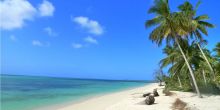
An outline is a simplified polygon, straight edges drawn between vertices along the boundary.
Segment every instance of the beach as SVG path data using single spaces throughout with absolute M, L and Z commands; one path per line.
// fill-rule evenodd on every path
M 61 0 L 0 0 L 0 31 L 1 44 L 0 83 L 0 110 L 220 110 L 220 37 L 216 37 L 220 32 L 220 15 L 216 7 L 220 7 L 220 1 L 196 0 L 105 0 L 67 0 L 64 2 Z
M 220 96 L 218 95 L 203 95 L 203 98 L 198 98 L 195 93 L 186 92 L 172 91 L 173 95 L 171 96 L 165 96 L 162 92 L 164 86 L 158 86 L 158 84 L 154 83 L 145 86 L 136 88 L 134 89 L 126 90 L 119 92 L 107 94 L 102 96 L 94 97 L 90 99 L 76 103 L 70 104 L 62 107 L 54 108 L 52 109 L 61 110 L 170 110 L 172 109 L 172 105 L 176 99 L 176 98 L 180 98 L 183 101 L 187 103 L 187 107 L 193 110 L 220 110 Z M 144 102 L 145 98 L 141 96 L 144 94 L 142 93 L 152 92 L 153 88 L 154 89 L 157 88 L 157 90 L 160 96 L 156 97 L 155 98 L 155 103 L 151 105 L 146 105 Z

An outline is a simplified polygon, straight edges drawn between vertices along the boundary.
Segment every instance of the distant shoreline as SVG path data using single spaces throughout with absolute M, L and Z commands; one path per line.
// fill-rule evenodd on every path
M 0 74 L 0 76 L 4 75 L 9 76 L 19 76 L 34 77 L 39 77 L 54 78 L 67 79 L 82 80 L 93 80 L 108 81 L 116 81 L 131 82 L 143 82 L 150 83 L 154 83 L 157 81 L 153 80 L 129 80 L 123 79 L 125 80 L 111 79 L 100 79 L 96 78 L 98 79 L 94 78 L 84 78 L 70 77 L 64 77 L 52 76 L 48 76 L 34 75 L 29 75 L 15 74 Z

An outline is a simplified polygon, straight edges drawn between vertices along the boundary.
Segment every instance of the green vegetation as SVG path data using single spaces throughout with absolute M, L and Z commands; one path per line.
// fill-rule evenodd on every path
M 163 86 L 162 81 L 163 83 L 164 74 L 162 70 L 163 69 L 157 69 L 159 70 L 155 70 L 154 74 L 155 78 L 159 83 L 159 86 Z
M 168 75 L 162 77 L 166 84 L 166 89 L 174 90 L 189 91 L 196 91 L 197 95 L 201 98 L 201 93 L 219 93 L 220 83 L 220 43 L 217 44 L 215 50 L 214 48 L 215 55 L 212 55 L 210 51 L 204 47 L 207 43 L 207 41 L 203 39 L 203 35 L 208 36 L 207 28 L 214 28 L 214 25 L 206 21 L 209 19 L 208 15 L 203 15 L 197 16 L 196 12 L 201 2 L 200 1 L 194 6 L 188 1 L 178 6 L 178 11 L 174 12 L 170 10 L 168 0 L 155 0 L 154 5 L 150 8 L 148 12 L 155 14 L 155 18 L 145 21 L 146 28 L 155 27 L 155 28 L 150 34 L 149 38 L 154 42 L 160 46 L 165 40 L 166 45 L 162 52 L 167 56 L 160 61 L 160 69 L 168 68 Z

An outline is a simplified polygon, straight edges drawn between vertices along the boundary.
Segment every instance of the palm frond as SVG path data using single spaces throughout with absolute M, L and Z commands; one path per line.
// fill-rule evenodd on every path
M 213 28 L 216 27 L 212 24 L 204 21 L 198 21 L 199 24 L 205 26 L 206 27 Z
M 146 28 L 158 25 L 159 24 L 160 24 L 163 18 L 160 16 L 158 16 L 150 20 L 148 20 L 145 22 L 145 26 Z
M 208 33 L 205 27 L 201 25 L 198 25 L 199 32 L 200 30 L 203 34 L 208 35 Z
M 208 15 L 201 15 L 199 16 L 198 16 L 194 19 L 198 21 L 204 20 L 208 20 L 209 19 Z

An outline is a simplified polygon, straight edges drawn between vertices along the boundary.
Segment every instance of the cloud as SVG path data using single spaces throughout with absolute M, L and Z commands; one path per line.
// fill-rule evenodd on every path
M 76 49 L 82 48 L 84 46 L 82 44 L 78 43 L 72 43 L 72 47 Z
M 85 38 L 84 41 L 90 43 L 94 44 L 98 44 L 98 41 L 95 39 L 89 36 Z
M 17 41 L 17 38 L 13 35 L 11 35 L 10 38 L 12 41 Z
M 46 0 L 43 0 L 43 3 L 39 5 L 38 9 L 39 11 L 40 16 L 53 16 L 53 14 L 55 10 L 54 6 L 52 5 L 53 4 Z
M 0 19 L 1 23 L 0 24 L 0 28 L 5 30 L 9 30 L 17 28 L 21 28 L 25 23 L 24 22 L 29 20 L 33 20 L 34 16 L 37 11 L 36 10 L 28 1 L 24 0 L 1 0 L 0 3 Z
M 32 43 L 32 45 L 37 46 L 43 46 L 43 45 L 40 41 L 36 40 L 33 40 Z
M 33 46 L 40 46 L 38 47 L 48 46 L 46 47 L 50 46 L 50 43 L 48 42 L 44 43 L 38 40 L 33 40 L 32 43 Z
M 84 40 L 84 43 L 72 43 L 72 45 L 71 46 L 76 49 L 84 48 L 89 46 L 89 44 L 87 43 L 94 44 L 98 44 L 98 41 L 97 40 L 90 36 L 86 37 L 82 40 Z
M 44 30 L 48 35 L 53 37 L 58 35 L 54 30 L 53 31 L 51 27 L 45 27 Z
M 35 19 L 33 18 L 47 16 L 52 16 L 54 12 L 55 9 L 51 3 L 45 0 L 44 0 L 42 4 L 39 5 L 39 10 L 36 9 L 29 1 L 25 0 L 0 0 L 0 29 L 7 30 L 14 30 L 12 29 L 22 28 L 25 24 L 26 21 L 31 21 Z
M 87 17 L 79 16 L 77 17 L 71 17 L 72 21 L 78 24 L 83 28 L 88 30 L 89 33 L 96 35 L 102 35 L 103 33 L 103 29 L 101 25 L 100 25 L 98 21 L 92 20 Z

